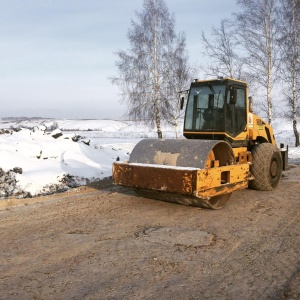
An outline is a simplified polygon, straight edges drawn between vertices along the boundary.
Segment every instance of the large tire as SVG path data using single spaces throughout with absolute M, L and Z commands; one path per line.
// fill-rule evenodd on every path
M 252 150 L 252 155 L 253 161 L 250 169 L 254 179 L 249 182 L 249 187 L 253 189 L 267 191 L 272 190 L 276 188 L 281 178 L 282 172 L 282 159 L 280 151 L 277 147 L 269 143 L 263 143 L 255 146 Z

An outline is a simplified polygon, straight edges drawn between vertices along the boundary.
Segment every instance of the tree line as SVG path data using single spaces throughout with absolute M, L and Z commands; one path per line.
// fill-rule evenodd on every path
M 299 100 L 300 33 L 300 0 L 237 0 L 237 10 L 227 19 L 221 20 L 220 24 L 212 28 L 210 34 L 202 32 L 199 38 L 199 48 L 203 48 L 203 54 L 209 62 L 197 69 L 191 66 L 186 48 L 185 32 L 175 33 L 175 17 L 170 13 L 164 0 L 144 0 L 142 10 L 136 13 L 135 20 L 131 20 L 131 24 L 127 36 L 130 46 L 129 50 L 120 50 L 116 52 L 117 59 L 118 75 L 111 77 L 111 81 L 122 90 L 121 101 L 126 102 L 128 108 L 127 115 L 134 120 L 147 120 L 156 124 L 158 137 L 162 139 L 161 121 L 165 120 L 177 126 L 180 115 L 179 92 L 187 90 L 191 81 L 199 72 L 200 68 L 205 71 L 203 76 L 210 77 L 224 76 L 248 81 L 253 90 L 260 91 L 264 95 L 257 104 L 260 110 L 266 113 L 270 125 L 274 117 L 274 93 L 277 93 L 280 100 L 280 110 L 284 111 L 285 116 L 291 119 L 295 138 L 295 145 L 299 147 L 299 134 L 297 128 L 297 119 L 300 115 Z

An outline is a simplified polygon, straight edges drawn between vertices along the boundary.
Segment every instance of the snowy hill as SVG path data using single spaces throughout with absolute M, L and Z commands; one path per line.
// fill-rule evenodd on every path
M 33 196 L 61 191 L 96 180 L 100 180 L 112 176 L 112 163 L 117 160 L 123 161 L 128 159 L 131 152 L 136 143 L 144 138 L 157 138 L 155 128 L 150 128 L 142 122 L 106 120 L 78 120 L 29 119 L 22 121 L 0 121 L 0 197 L 6 197 L 12 195 L 22 197 Z M 275 136 L 278 143 L 284 143 L 289 145 L 289 156 L 292 162 L 300 163 L 300 148 L 291 147 L 294 142 L 291 124 L 281 119 L 274 121 Z M 165 138 L 175 138 L 175 129 L 165 124 L 162 129 Z M 182 123 L 180 129 L 182 137 Z

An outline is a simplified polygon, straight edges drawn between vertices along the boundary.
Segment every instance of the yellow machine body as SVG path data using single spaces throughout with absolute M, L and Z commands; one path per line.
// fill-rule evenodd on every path
M 246 82 L 230 79 L 197 81 L 191 84 L 186 108 L 183 134 L 185 139 L 145 139 L 139 142 L 132 151 L 128 162 L 117 162 L 113 164 L 113 183 L 135 188 L 136 192 L 145 197 L 183 204 L 215 209 L 223 207 L 227 202 L 232 192 L 238 190 L 247 188 L 252 181 L 252 187 L 257 189 L 266 190 L 276 187 L 281 176 L 282 168 L 282 160 L 280 152 L 276 146 L 273 130 L 264 120 L 252 113 L 248 100 L 248 87 Z

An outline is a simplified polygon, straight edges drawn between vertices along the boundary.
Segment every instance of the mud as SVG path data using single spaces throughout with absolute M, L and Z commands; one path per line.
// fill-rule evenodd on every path
M 300 242 L 299 234 L 300 230 L 300 166 L 293 165 L 286 171 L 278 188 L 269 192 L 261 192 L 248 189 L 234 193 L 226 207 L 216 211 L 180 205 L 138 197 L 131 189 L 113 186 L 109 180 L 76 189 L 60 194 L 35 198 L 0 200 L 0 259 L 0 299 L 300 299 L 300 260 L 299 256 Z

